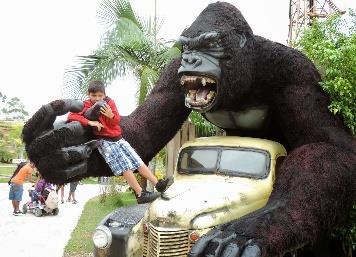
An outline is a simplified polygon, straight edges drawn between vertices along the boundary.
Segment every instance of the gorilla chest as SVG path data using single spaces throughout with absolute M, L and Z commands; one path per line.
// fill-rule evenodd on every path
M 252 130 L 256 131 L 262 129 L 266 125 L 268 118 L 268 106 L 264 105 L 262 106 L 248 107 L 243 110 L 239 111 L 220 110 L 216 111 L 203 113 L 203 116 L 210 122 L 219 127 L 223 129 L 233 129 Z

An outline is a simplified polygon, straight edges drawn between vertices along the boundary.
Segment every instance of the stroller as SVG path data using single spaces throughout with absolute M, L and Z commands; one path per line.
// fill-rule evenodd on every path
M 31 201 L 28 202 L 23 205 L 22 211 L 25 215 L 28 212 L 32 212 L 36 217 L 40 217 L 45 214 L 49 214 L 56 215 L 59 213 L 58 204 L 58 196 L 56 192 L 53 188 L 49 187 L 45 187 L 42 192 L 43 193 L 38 193 L 38 191 L 31 189 L 29 191 L 29 196 L 31 197 Z

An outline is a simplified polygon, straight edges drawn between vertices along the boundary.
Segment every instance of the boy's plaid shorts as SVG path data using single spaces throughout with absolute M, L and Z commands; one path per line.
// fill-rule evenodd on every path
M 128 142 L 122 138 L 117 141 L 109 141 L 101 139 L 98 146 L 98 150 L 105 160 L 107 164 L 108 164 L 114 175 L 118 176 L 123 174 L 122 173 L 127 170 L 131 170 L 134 171 L 144 163 Z

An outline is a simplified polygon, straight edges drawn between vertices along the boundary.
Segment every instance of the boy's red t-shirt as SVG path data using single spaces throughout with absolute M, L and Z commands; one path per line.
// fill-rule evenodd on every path
M 100 130 L 100 131 L 95 127 L 93 127 L 93 134 L 97 136 L 99 138 L 113 138 L 121 136 L 122 131 L 119 125 L 119 122 L 121 118 L 118 111 L 114 101 L 110 98 L 105 98 L 105 99 L 107 103 L 110 107 L 114 115 L 115 116 L 111 119 L 101 114 L 99 117 L 98 121 L 105 127 Z M 88 126 L 88 124 L 89 120 L 84 117 L 84 113 L 91 107 L 95 104 L 90 101 L 91 100 L 87 100 L 82 103 L 84 103 L 84 107 L 82 111 L 78 113 L 69 113 L 68 117 L 68 121 L 78 121 L 84 126 Z

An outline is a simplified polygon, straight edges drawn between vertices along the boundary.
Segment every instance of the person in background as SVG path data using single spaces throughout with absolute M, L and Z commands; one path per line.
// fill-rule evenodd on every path
M 58 195 L 58 191 L 60 190 L 61 200 L 61 204 L 64 204 L 64 190 L 65 184 L 61 184 L 63 185 L 57 185 L 57 187 L 56 191 Z
M 10 181 L 10 185 L 9 198 L 12 202 L 13 210 L 13 216 L 17 216 L 23 213 L 19 210 L 20 202 L 22 201 L 23 191 L 23 185 L 26 180 L 33 182 L 32 179 L 32 174 L 34 171 L 35 167 L 34 163 L 30 162 L 26 164 L 18 171 L 18 172 Z
M 77 186 L 79 182 L 80 181 L 76 181 L 74 182 L 70 182 L 70 191 L 68 197 L 67 202 L 71 202 L 71 200 L 73 204 L 77 204 L 77 200 L 75 198 L 75 193 Z
M 31 202 L 35 204 L 36 204 L 37 200 L 38 202 L 39 196 L 40 196 L 44 194 L 45 189 L 47 189 L 52 190 L 53 188 L 52 184 L 46 181 L 45 180 L 41 175 L 39 175 L 39 179 L 36 184 L 34 188 L 34 190 L 31 197 Z

